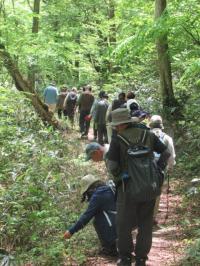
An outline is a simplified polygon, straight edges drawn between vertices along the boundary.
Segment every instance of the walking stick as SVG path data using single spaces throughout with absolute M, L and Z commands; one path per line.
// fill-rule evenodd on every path
M 167 208 L 166 212 L 165 221 L 168 219 L 169 209 L 169 198 L 170 186 L 169 181 L 170 177 L 168 173 L 167 174 Z

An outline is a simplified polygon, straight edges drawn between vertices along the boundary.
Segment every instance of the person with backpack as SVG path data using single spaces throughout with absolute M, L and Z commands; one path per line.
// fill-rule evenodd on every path
M 152 115 L 149 121 L 149 125 L 151 132 L 153 132 L 160 140 L 162 142 L 166 145 L 170 154 L 170 156 L 167 162 L 166 173 L 167 175 L 172 172 L 175 164 L 176 164 L 175 157 L 176 157 L 175 150 L 172 138 L 164 132 L 163 131 L 164 127 L 163 124 L 162 117 L 158 115 Z M 158 224 L 158 220 L 157 222 L 156 218 L 158 212 L 160 200 L 160 196 L 158 196 L 156 200 L 155 206 L 154 209 L 154 213 L 153 217 L 154 225 L 156 225 Z M 161 155 L 155 152 L 154 151 L 155 160 L 158 161 Z
M 92 94 L 92 87 L 89 85 L 83 88 L 85 88 L 85 90 L 80 96 L 78 100 L 79 111 L 80 111 L 79 123 L 81 135 L 81 137 L 84 137 L 88 135 L 88 133 L 90 125 L 90 119 L 88 119 L 89 117 L 90 111 L 94 101 L 94 97 Z
M 135 254 L 136 266 L 146 266 L 147 255 L 150 251 L 152 242 L 153 212 L 156 198 L 160 193 L 160 187 L 162 184 L 163 172 L 167 164 L 167 160 L 170 155 L 166 147 L 155 134 L 151 132 L 144 124 L 140 124 L 140 118 L 136 117 L 132 118 L 127 108 L 120 108 L 112 111 L 112 126 L 117 130 L 117 135 L 112 137 L 107 158 L 107 166 L 114 179 L 117 189 L 117 230 L 119 259 L 117 263 L 118 266 L 131 266 L 132 256 L 133 250 Z M 132 230 L 136 228 L 138 229 L 135 246 L 133 246 Z M 161 154 L 156 166 L 154 159 L 153 150 Z
M 77 91 L 75 87 L 73 87 L 71 91 L 68 93 L 66 97 L 63 105 L 64 109 L 64 113 L 66 118 L 68 117 L 73 127 L 74 123 L 74 117 L 76 108 L 77 98 Z
M 59 95 L 58 94 L 57 108 L 58 118 L 61 119 L 62 117 L 63 114 L 64 116 L 64 111 L 63 107 L 65 99 L 67 95 L 67 90 L 68 90 L 66 85 L 63 85 L 62 89 L 61 87 L 61 91 Z
M 94 100 L 93 104 L 90 111 L 90 115 L 89 115 L 93 120 L 93 130 L 94 140 L 98 139 L 97 138 L 98 133 L 97 130 L 96 115 L 97 107 L 98 103 L 102 98 L 102 97 L 105 93 L 105 91 L 100 91 L 98 95 L 98 98 Z
M 140 107 L 138 103 L 135 99 L 135 93 L 133 91 L 129 91 L 127 94 L 126 99 L 127 97 L 127 101 L 126 105 L 127 109 L 131 112 L 129 113 L 133 113 L 135 111 L 140 109 Z
M 115 218 L 116 214 L 115 193 L 115 188 L 113 182 L 108 182 L 107 184 L 94 175 L 88 174 L 81 179 L 81 186 L 82 202 L 87 201 L 89 202 L 88 208 L 80 217 L 77 222 L 68 229 L 64 234 L 64 238 L 67 239 L 71 238 L 74 234 L 83 228 L 88 224 L 90 220 L 94 218 L 93 224 L 96 232 L 100 241 L 102 248 L 99 254 L 104 255 L 113 256 L 117 256 L 116 241 L 116 229 Z
M 95 119 L 94 120 L 97 125 L 97 129 L 98 143 L 102 145 L 106 143 L 108 143 L 107 133 L 106 126 L 106 113 L 109 105 L 108 100 L 108 96 L 105 92 L 101 94 L 101 97 L 97 104 L 96 111 Z

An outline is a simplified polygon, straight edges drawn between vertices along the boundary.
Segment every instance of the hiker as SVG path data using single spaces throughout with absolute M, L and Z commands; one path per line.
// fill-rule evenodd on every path
M 123 92 L 122 92 L 118 94 L 118 99 L 114 99 L 113 101 L 108 107 L 106 115 L 106 125 L 107 131 L 108 143 L 112 142 L 111 141 L 111 137 L 114 132 L 115 134 L 115 132 L 111 126 L 111 124 L 110 124 L 112 120 L 111 112 L 116 109 L 119 108 L 126 108 L 126 94 Z
M 96 111 L 98 102 L 102 99 L 102 95 L 106 94 L 105 93 L 105 91 L 100 91 L 98 95 L 98 98 L 94 100 L 92 107 L 90 111 L 90 115 L 93 120 L 93 130 L 94 140 L 98 139 L 97 138 L 97 124 L 95 119 L 96 115 Z
M 118 135 L 112 137 L 108 154 L 107 166 L 114 179 L 117 189 L 117 231 L 119 259 L 117 263 L 118 266 L 131 266 L 132 254 L 133 250 L 135 254 L 136 266 L 145 266 L 148 258 L 147 256 L 151 248 L 152 240 L 153 212 L 157 194 L 153 197 L 152 197 L 154 190 L 160 193 L 160 188 L 159 188 L 162 176 L 162 172 L 165 168 L 169 153 L 166 146 L 162 143 L 156 135 L 149 131 L 145 125 L 140 123 L 140 118 L 136 117 L 134 119 L 134 124 L 127 108 L 118 108 L 112 112 L 112 121 L 111 125 L 115 127 Z M 128 153 L 130 145 L 128 147 L 121 139 L 125 139 L 134 144 L 141 141 L 145 148 L 142 152 L 147 151 L 150 156 L 151 154 L 151 166 L 155 173 L 160 173 L 156 177 L 159 184 L 154 182 L 150 188 L 152 190 L 148 193 L 134 194 L 130 188 L 138 190 L 138 187 L 134 187 L 133 179 L 135 175 L 139 176 L 138 180 L 141 181 L 140 172 L 136 172 L 132 175 L 129 174 L 133 165 L 128 165 Z M 153 150 L 161 154 L 161 155 L 157 163 L 158 168 L 155 168 L 153 157 Z M 132 230 L 136 228 L 138 229 L 135 247 L 133 245 Z M 146 165 L 140 163 L 140 170 L 144 168 L 144 173 L 142 170 L 142 173 L 148 176 L 152 173 L 146 169 Z M 140 158 L 141 154 L 137 156 Z M 137 154 L 137 149 L 135 151 Z
M 44 99 L 45 105 L 46 103 L 48 107 L 48 111 L 52 112 L 54 113 L 56 109 L 56 106 L 58 98 L 58 90 L 55 85 L 56 85 L 54 81 L 53 81 L 49 84 L 48 88 L 47 86 L 44 92 Z
M 90 125 L 90 119 L 86 119 L 90 113 L 90 111 L 94 101 L 94 97 L 92 94 L 92 87 L 89 85 L 88 84 L 85 88 L 85 90 L 80 96 L 78 100 L 79 111 L 80 111 L 79 123 L 81 135 L 81 137 L 84 137 L 88 135 L 88 133 Z
M 108 96 L 106 93 L 102 93 L 101 96 L 101 97 L 97 104 L 95 118 L 94 120 L 97 125 L 98 139 L 98 143 L 102 145 L 106 143 L 108 143 L 107 133 L 106 126 L 106 113 L 109 105 L 108 100 Z
M 61 89 L 61 91 L 59 95 L 58 96 L 57 106 L 58 118 L 61 119 L 62 117 L 63 114 L 64 116 L 64 110 L 63 106 L 65 99 L 67 95 L 67 86 L 64 85 Z
M 77 91 L 75 87 L 73 87 L 69 93 L 68 93 L 66 97 L 63 105 L 65 115 L 66 119 L 68 117 L 73 127 L 74 123 L 74 117 L 76 108 L 77 98 Z
M 86 160 L 90 160 L 91 159 L 96 162 L 102 161 L 105 160 L 106 162 L 107 154 L 107 153 L 109 149 L 109 144 L 106 144 L 103 146 L 96 142 L 92 142 L 88 144 L 87 143 L 85 150 L 86 156 Z
M 69 239 L 72 235 L 80 230 L 85 226 L 86 226 L 91 219 L 94 218 L 93 224 L 96 232 L 100 241 L 102 248 L 99 254 L 104 255 L 117 256 L 116 243 L 116 231 L 115 220 L 116 212 L 115 199 L 114 195 L 115 193 L 113 185 L 110 184 L 108 185 L 97 177 L 93 175 L 89 174 L 81 178 L 81 186 L 82 202 L 87 200 L 89 203 L 87 210 L 81 215 L 77 222 L 73 225 L 65 232 L 64 237 L 65 239 Z
M 133 91 L 129 91 L 127 94 L 126 99 L 127 97 L 127 102 L 126 104 L 127 108 L 130 112 L 131 113 L 132 113 L 137 110 L 139 110 L 139 105 L 137 101 L 135 99 L 135 93 Z
M 176 156 L 173 141 L 173 139 L 162 130 L 164 129 L 163 124 L 162 117 L 158 115 L 154 115 L 150 118 L 149 125 L 149 126 L 151 130 L 167 147 L 170 154 L 170 158 L 169 156 L 167 163 L 166 172 L 167 175 L 171 173 L 176 162 L 175 163 L 175 158 Z M 158 223 L 157 219 L 156 221 L 156 216 L 158 212 L 160 200 L 160 196 L 158 196 L 156 200 L 156 203 L 154 209 L 154 213 L 153 217 L 154 225 L 157 225 Z M 157 153 L 154 153 L 156 161 L 158 161 L 160 157 L 161 156 Z

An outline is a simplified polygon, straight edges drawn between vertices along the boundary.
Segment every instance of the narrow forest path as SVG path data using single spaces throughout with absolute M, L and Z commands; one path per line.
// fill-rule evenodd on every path
M 167 211 L 167 199 L 166 188 L 165 188 L 161 197 L 160 206 L 158 216 L 159 226 L 156 226 L 153 231 L 153 242 L 152 246 L 147 263 L 147 266 L 163 266 L 168 265 L 166 266 L 178 265 L 181 258 L 181 247 L 179 239 L 180 233 L 179 225 L 175 222 L 179 220 L 175 212 L 175 208 L 179 205 L 180 201 L 179 197 L 170 193 L 169 196 L 169 206 L 168 219 L 165 219 Z M 90 257 L 85 265 L 86 266 L 102 266 L 106 265 L 108 266 L 112 266 L 116 265 L 116 261 L 107 258 L 97 257 Z M 135 239 L 136 232 L 133 232 L 133 238 Z
M 178 223 L 179 220 L 178 215 L 176 212 L 176 208 L 181 202 L 181 197 L 174 193 L 174 185 L 172 181 L 170 184 L 170 193 L 168 194 L 169 200 L 168 214 L 168 218 L 166 220 L 167 208 L 167 185 L 164 185 L 163 193 L 162 194 L 159 208 L 159 212 L 157 218 L 159 226 L 154 227 L 153 234 L 153 241 L 152 246 L 147 263 L 147 266 L 178 266 L 179 262 L 182 257 L 182 247 L 180 238 L 181 234 L 181 230 Z M 84 266 L 112 266 L 116 265 L 116 260 L 106 257 L 101 257 L 97 255 L 92 255 L 88 250 L 88 258 L 86 263 L 84 263 Z M 76 141 L 80 141 L 80 146 L 82 146 L 84 151 L 85 145 L 93 140 L 92 129 L 89 133 L 88 140 L 85 139 L 81 140 L 79 136 Z M 104 167 L 104 163 L 95 163 L 98 170 L 103 172 L 105 171 Z M 136 232 L 133 232 L 133 239 L 135 239 Z M 71 136 L 75 137 L 74 136 L 73 132 Z

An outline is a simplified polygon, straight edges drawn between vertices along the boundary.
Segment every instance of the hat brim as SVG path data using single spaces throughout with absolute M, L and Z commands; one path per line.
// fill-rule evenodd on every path
M 112 126 L 116 126 L 121 124 L 132 123 L 133 122 L 138 122 L 139 120 L 138 118 L 138 121 L 136 121 L 135 117 L 134 119 L 132 118 L 130 119 L 116 122 L 111 122 L 110 125 Z

